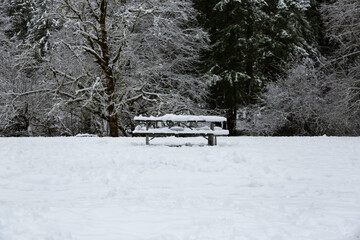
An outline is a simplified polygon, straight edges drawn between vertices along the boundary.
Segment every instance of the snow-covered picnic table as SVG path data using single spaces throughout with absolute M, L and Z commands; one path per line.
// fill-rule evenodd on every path
M 184 137 L 191 137 L 202 136 L 208 140 L 208 144 L 212 146 L 217 144 L 217 136 L 224 136 L 229 135 L 229 131 L 225 129 L 226 124 L 226 118 L 218 116 L 205 116 L 185 115 L 181 115 L 168 114 L 158 117 L 149 116 L 151 117 L 138 116 L 133 119 L 138 123 L 138 124 L 133 132 L 134 136 L 146 136 L 146 144 L 148 145 L 151 140 L 156 137 L 165 137 L 169 136 Z

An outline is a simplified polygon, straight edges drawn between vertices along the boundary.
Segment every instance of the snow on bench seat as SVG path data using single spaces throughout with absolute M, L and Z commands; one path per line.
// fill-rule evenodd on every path
M 144 127 L 138 126 L 133 132 L 133 133 L 138 135 L 140 134 L 144 135 L 148 134 L 155 135 L 162 135 L 160 134 L 172 136 L 173 135 L 183 135 L 192 136 L 190 135 L 199 136 L 207 135 L 224 136 L 229 135 L 229 131 L 224 129 L 219 128 L 217 129 L 211 130 L 210 128 L 208 129 L 200 129 L 194 128 L 196 129 L 184 128 L 180 129 L 180 128 L 175 130 L 175 129 L 165 127 L 163 128 L 154 128 L 146 129 L 146 127 Z

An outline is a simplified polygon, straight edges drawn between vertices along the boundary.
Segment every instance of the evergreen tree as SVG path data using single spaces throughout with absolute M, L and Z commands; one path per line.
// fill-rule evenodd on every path
M 29 22 L 28 27 L 27 43 L 38 51 L 38 54 L 43 55 L 50 50 L 49 40 L 51 33 L 60 29 L 62 25 L 60 20 L 56 18 L 51 13 L 52 9 L 56 8 L 56 4 L 51 0 L 32 0 L 32 6 L 31 10 L 32 12 L 32 16 Z
M 264 101 L 261 105 L 248 108 L 246 114 L 250 115 L 251 121 L 243 121 L 243 127 L 253 134 L 280 135 L 360 135 L 360 47 L 359 43 L 360 37 L 360 2 L 356 0 L 335 0 L 321 5 L 321 14 L 320 16 L 316 6 L 312 6 L 306 16 L 314 21 L 313 27 L 318 34 L 317 39 L 320 45 L 321 53 L 325 55 L 317 61 L 310 59 L 293 64 L 287 76 L 267 85 L 267 91 L 261 96 Z
M 9 17 L 9 21 L 10 23 L 8 27 L 5 31 L 6 35 L 10 38 L 20 40 L 25 40 L 28 33 L 28 28 L 30 20 L 32 16 L 32 1 L 22 0 L 1 0 L 2 10 L 5 14 L 5 15 Z
M 37 89 L 43 89 L 49 86 L 50 78 L 42 68 L 42 57 L 49 51 L 48 42 L 51 31 L 56 30 L 54 22 L 48 14 L 53 5 L 51 0 L 35 0 L 31 1 L 15 0 L 0 0 L 1 5 L 0 12 L 0 30 L 1 42 L 0 53 L 1 55 L 0 60 L 3 67 L 0 71 L 0 79 L 2 87 L 0 89 L 1 108 L 0 115 L 1 122 L 9 135 L 23 135 L 27 132 L 30 134 L 31 125 L 44 126 L 44 121 L 46 121 L 46 113 L 49 112 L 50 106 L 53 102 L 49 96 L 37 94 Z
M 202 22 L 210 34 L 211 48 L 205 55 L 205 68 L 211 76 L 211 95 L 210 100 L 211 108 L 226 109 L 230 133 L 234 134 L 236 127 L 236 118 L 238 106 L 244 106 L 255 101 L 267 82 L 276 80 L 279 75 L 285 74 L 288 62 L 299 58 L 316 54 L 316 50 L 313 46 L 316 41 L 312 28 L 306 17 L 306 12 L 311 6 L 309 1 L 277 0 L 227 0 L 215 1 L 195 0 L 196 6 L 203 13 Z
M 28 45 L 28 47 L 38 49 L 42 55 L 49 49 L 48 44 L 48 40 L 50 36 L 50 32 L 59 29 L 60 25 L 59 21 L 49 15 L 50 10 L 55 7 L 52 0 L 35 0 L 31 1 L 25 0 L 1 0 L 2 7 L 2 11 L 9 19 L 9 24 L 5 30 L 6 35 L 14 41 L 16 40 L 20 41 L 24 45 Z

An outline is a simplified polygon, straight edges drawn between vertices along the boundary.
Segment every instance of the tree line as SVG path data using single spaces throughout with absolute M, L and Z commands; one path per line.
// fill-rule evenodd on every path
M 133 117 L 137 115 L 159 115 L 167 113 L 186 114 L 219 114 L 227 117 L 229 130 L 234 135 L 360 135 L 360 2 L 356 0 L 337 0 L 333 1 L 297 0 L 123 0 L 0 0 L 0 136 L 70 136 L 82 133 L 89 133 L 101 136 L 129 136 L 134 126 Z

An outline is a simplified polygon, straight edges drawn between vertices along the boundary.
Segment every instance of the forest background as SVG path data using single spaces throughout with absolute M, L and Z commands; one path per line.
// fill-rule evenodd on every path
M 137 115 L 188 114 L 208 114 L 223 115 L 227 117 L 231 135 L 311 136 L 322 135 L 360 135 L 360 0 L 350 0 L 157 0 L 0 0 L 0 136 L 72 136 L 81 133 L 95 134 L 101 136 L 129 136 L 134 128 L 133 117 Z

